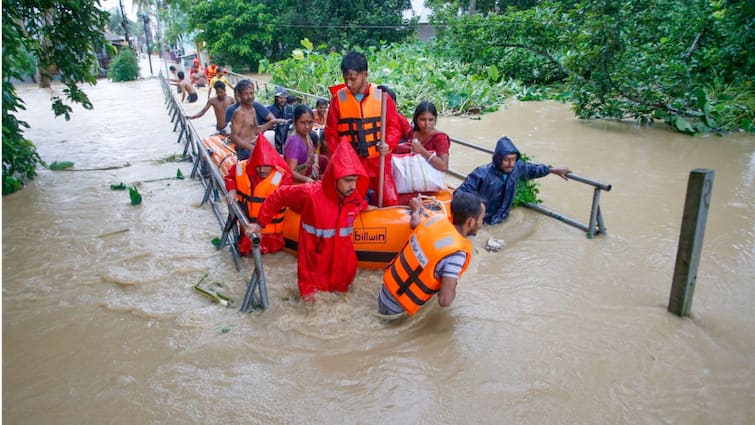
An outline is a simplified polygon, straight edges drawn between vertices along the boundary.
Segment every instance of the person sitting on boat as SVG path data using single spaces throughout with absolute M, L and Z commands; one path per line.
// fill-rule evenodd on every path
M 233 104 L 233 99 L 226 94 L 226 85 L 221 81 L 215 81 L 214 86 L 216 92 L 216 96 L 209 99 L 203 109 L 193 115 L 186 115 L 186 118 L 190 120 L 202 117 L 212 106 L 216 117 L 216 129 L 219 135 L 225 135 L 224 130 L 226 126 L 225 117 L 225 111 L 229 106 Z
M 224 83 L 226 87 L 226 90 L 235 88 L 228 79 L 227 76 L 227 70 L 224 70 L 222 66 L 217 68 L 216 73 L 210 80 L 209 84 L 208 93 L 208 98 L 210 97 L 212 89 L 214 88 L 217 81 L 220 81 Z
M 265 105 L 255 99 L 253 102 L 253 106 L 258 124 L 262 125 L 277 118 L 269 111 Z M 228 107 L 225 112 L 225 122 L 230 125 L 233 114 L 240 105 L 238 101 L 239 95 L 239 88 L 237 85 L 234 89 L 234 97 L 237 102 Z
M 262 206 L 256 223 L 247 228 L 247 234 L 259 231 L 260 227 L 269 224 L 281 208 L 288 207 L 301 214 L 301 219 L 298 231 L 298 285 L 302 299 L 309 302 L 314 301 L 315 291 L 332 291 L 347 292 L 355 276 L 357 269 L 357 258 L 352 237 L 353 226 L 359 212 L 368 207 L 364 199 L 368 184 L 367 174 L 355 152 L 347 141 L 337 146 L 332 156 L 321 181 L 311 183 L 281 187 L 268 197 Z
M 278 188 L 293 183 L 291 170 L 272 145 L 265 139 L 261 132 L 249 159 L 240 161 L 230 169 L 224 179 L 226 188 L 228 192 L 227 199 L 229 203 L 238 201 L 250 222 L 256 222 L 263 202 Z M 282 232 L 285 208 L 280 208 L 269 221 L 258 233 L 261 237 L 260 250 L 262 254 L 273 253 L 282 249 L 285 244 Z M 239 254 L 243 256 L 251 252 L 251 242 L 242 228 L 242 235 L 238 246 Z
M 413 230 L 409 240 L 387 268 L 383 277 L 383 285 L 378 296 L 378 312 L 383 315 L 398 315 L 405 313 L 413 315 L 437 293 L 439 306 L 445 307 L 450 306 L 455 297 L 457 283 L 467 269 L 472 257 L 472 244 L 467 238 L 475 235 L 482 225 L 485 212 L 485 205 L 479 196 L 469 193 L 461 193 L 451 201 L 452 222 L 443 214 L 429 212 L 425 211 L 419 198 L 413 198 L 410 202 L 411 214 L 410 225 Z
M 568 167 L 554 167 L 537 163 L 527 162 L 520 160 L 521 155 L 510 138 L 504 136 L 497 141 L 491 163 L 476 168 L 473 172 L 466 176 L 464 183 L 455 191 L 454 196 L 463 192 L 479 194 L 486 202 L 487 209 L 484 219 L 485 224 L 498 224 L 508 217 L 518 185 L 519 181 L 543 177 L 549 174 L 555 174 L 568 181 L 567 174 L 571 172 Z
M 294 109 L 293 116 L 295 133 L 289 136 L 283 149 L 283 156 L 291 169 L 292 169 L 294 181 L 298 183 L 306 183 L 315 181 L 321 179 L 321 174 L 327 166 L 328 160 L 324 155 L 320 155 L 312 139 L 313 117 L 313 111 L 306 105 L 299 105 Z
M 316 102 L 314 113 L 314 123 L 319 126 L 324 127 L 325 125 L 328 108 L 328 101 L 322 98 L 318 98 Z
M 233 114 L 231 120 L 231 133 L 229 139 L 235 146 L 238 160 L 247 159 L 256 142 L 258 134 L 262 133 L 271 128 L 275 123 L 286 120 L 279 120 L 275 119 L 261 125 L 258 124 L 255 110 L 253 106 L 254 96 L 255 98 L 254 87 L 250 80 L 246 79 L 240 81 L 236 86 L 237 100 L 240 105 Z
M 410 129 L 405 138 L 407 141 L 398 145 L 395 152 L 397 154 L 413 153 L 422 157 L 434 168 L 444 172 L 448 169 L 450 142 L 450 138 L 446 133 L 436 130 L 435 127 L 437 120 L 437 110 L 434 104 L 430 102 L 424 101 L 417 105 L 414 112 L 412 122 L 414 127 Z M 418 195 L 418 193 L 399 194 L 399 203 L 403 204 L 412 198 Z
M 380 177 L 383 173 L 383 206 L 396 205 L 398 200 L 396 187 L 392 177 L 390 153 L 397 145 L 401 137 L 401 128 L 394 100 L 388 95 L 386 105 L 386 128 L 381 130 L 381 97 L 383 92 L 367 81 L 368 73 L 367 59 L 361 53 L 351 52 L 344 56 L 341 62 L 341 70 L 345 83 L 329 88 L 332 94 L 324 134 L 328 150 L 332 153 L 343 137 L 347 137 L 360 159 L 369 176 L 370 183 L 369 188 L 375 194 L 374 198 L 378 199 Z M 385 131 L 385 144 L 381 144 L 381 131 Z M 383 171 L 380 170 L 381 156 L 385 156 Z M 371 199 L 373 205 L 377 203 Z
M 293 107 L 287 108 L 288 104 L 288 93 L 284 88 L 278 87 L 274 95 L 274 103 L 268 106 L 267 109 L 272 113 L 275 118 L 287 120 L 291 118 Z

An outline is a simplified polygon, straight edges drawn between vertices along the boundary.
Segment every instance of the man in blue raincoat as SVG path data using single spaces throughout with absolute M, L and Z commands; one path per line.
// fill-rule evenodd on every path
M 484 224 L 498 224 L 508 217 L 519 181 L 542 177 L 551 174 L 556 174 L 568 181 L 566 174 L 572 172 L 566 167 L 552 167 L 548 165 L 526 162 L 520 160 L 521 155 L 509 137 L 504 136 L 497 142 L 491 163 L 478 167 L 466 177 L 465 182 L 457 189 L 456 193 L 465 192 L 477 194 L 486 201 L 486 212 L 484 218 Z

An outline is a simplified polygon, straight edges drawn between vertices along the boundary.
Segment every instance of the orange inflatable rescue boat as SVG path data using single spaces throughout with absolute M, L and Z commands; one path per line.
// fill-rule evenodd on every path
M 202 140 L 202 144 L 206 150 L 210 153 L 213 161 L 220 171 L 221 176 L 226 176 L 230 168 L 234 166 L 237 161 L 234 146 L 226 144 L 226 137 L 219 135 L 213 135 Z
M 352 236 L 357 256 L 359 268 L 382 269 L 397 255 L 409 238 L 411 231 L 409 224 L 410 218 L 410 211 L 409 206 L 398 206 L 375 208 L 361 212 L 354 223 Z M 213 161 L 223 177 L 228 171 L 237 161 L 233 147 L 225 144 L 224 138 L 216 135 L 203 139 L 202 144 L 210 152 Z M 285 244 L 284 250 L 295 253 L 297 249 L 300 218 L 299 214 L 287 209 L 284 220 L 283 233 Z M 422 197 L 425 207 L 444 214 L 450 217 L 450 205 L 452 194 L 451 189 L 445 189 L 431 195 Z

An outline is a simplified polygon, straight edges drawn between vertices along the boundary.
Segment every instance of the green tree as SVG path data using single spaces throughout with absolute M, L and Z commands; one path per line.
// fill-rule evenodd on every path
M 755 66 L 750 49 L 755 40 L 752 29 L 755 5 L 751 2 L 692 0 L 585 0 L 581 1 L 547 1 L 525 10 L 509 9 L 503 14 L 485 17 L 469 17 L 446 13 L 437 17 L 444 25 L 439 34 L 439 44 L 452 55 L 457 55 L 477 67 L 496 65 L 503 77 L 515 78 L 533 83 L 563 82 L 566 94 L 573 103 L 576 114 L 582 118 L 633 118 L 645 123 L 660 119 L 679 131 L 690 133 L 750 129 L 755 109 L 755 90 L 751 80 Z
M 37 58 L 41 80 L 49 81 L 53 66 L 59 70 L 61 81 L 65 86 L 61 95 L 54 94 L 51 99 L 53 112 L 69 120 L 72 109 L 66 101 L 78 103 L 90 110 L 92 105 L 85 93 L 77 85 L 81 83 L 97 83 L 93 71 L 97 69 L 97 60 L 94 52 L 103 46 L 105 42 L 102 31 L 108 19 L 108 13 L 99 9 L 97 3 L 72 0 L 56 1 L 29 1 L 3 0 L 3 17 L 2 40 L 3 47 L 2 78 L 3 99 L 2 103 L 3 137 L 2 157 L 3 169 L 3 195 L 11 193 L 21 188 L 24 183 L 36 176 L 36 165 L 42 162 L 33 144 L 23 136 L 23 129 L 28 128 L 28 124 L 16 118 L 16 113 L 24 108 L 22 99 L 18 97 L 12 81 L 23 76 L 25 55 L 30 53 Z
M 261 59 L 275 61 L 288 57 L 294 49 L 299 47 L 299 41 L 307 37 L 313 44 L 340 51 L 359 46 L 375 46 L 404 39 L 413 33 L 413 28 L 402 17 L 402 11 L 410 8 L 410 0 L 355 0 L 351 1 L 305 0 L 266 0 L 250 4 L 242 0 L 218 0 L 211 2 L 196 0 L 188 0 L 189 29 L 198 31 L 197 40 L 204 41 L 215 61 L 236 66 L 248 66 L 254 70 Z

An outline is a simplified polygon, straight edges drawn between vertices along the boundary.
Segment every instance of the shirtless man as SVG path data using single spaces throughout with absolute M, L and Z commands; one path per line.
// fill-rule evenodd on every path
M 225 112 L 226 108 L 234 103 L 233 99 L 226 94 L 226 85 L 221 81 L 216 81 L 213 86 L 216 92 L 216 97 L 208 99 L 207 103 L 202 110 L 191 116 L 186 115 L 186 118 L 190 120 L 201 117 L 212 107 L 216 116 L 216 129 L 219 134 L 224 135 L 224 128 L 226 127 L 225 116 Z
M 251 151 L 254 147 L 258 134 L 270 129 L 276 123 L 285 123 L 287 120 L 279 119 L 273 119 L 260 126 L 257 121 L 256 114 L 253 104 L 255 95 L 254 90 L 254 86 L 250 80 L 242 80 L 236 86 L 237 99 L 239 106 L 233 114 L 231 121 L 231 128 L 230 141 L 235 145 L 238 161 L 248 159 Z
M 179 81 L 177 82 L 171 82 L 170 84 L 178 86 L 182 89 L 182 96 L 181 103 L 187 98 L 187 92 L 188 94 L 188 103 L 195 103 L 198 99 L 198 95 L 196 90 L 189 82 L 185 80 L 183 71 L 179 71 L 177 74 Z

